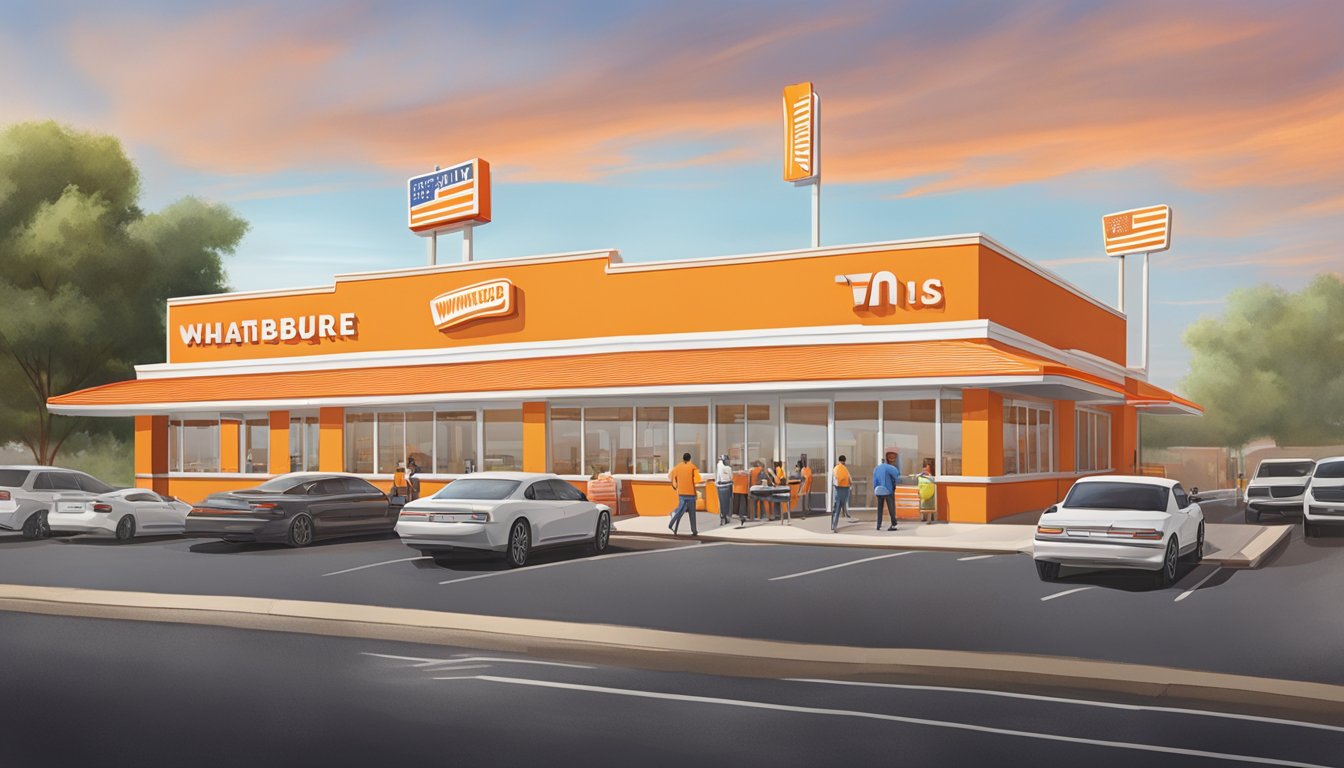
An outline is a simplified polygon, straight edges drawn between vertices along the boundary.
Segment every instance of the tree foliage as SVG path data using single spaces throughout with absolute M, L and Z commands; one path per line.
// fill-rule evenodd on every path
M 165 330 L 164 302 L 168 297 L 219 292 L 226 288 L 221 256 L 233 251 L 248 226 L 227 207 L 187 197 L 154 214 L 139 208 L 139 174 L 115 138 L 75 131 L 52 122 L 15 124 L 0 132 L 0 392 L 0 442 L 18 440 L 27 446 L 39 463 L 51 463 L 72 432 L 106 429 L 105 420 L 53 419 L 44 406 L 48 397 L 132 376 L 132 365 L 163 361 Z
M 1240 446 L 1258 437 L 1271 437 L 1281 445 L 1318 445 L 1344 442 L 1344 281 L 1334 274 L 1322 274 L 1297 293 L 1266 285 L 1230 293 L 1223 317 L 1202 319 L 1187 329 L 1183 339 L 1192 352 L 1191 373 L 1184 382 L 1187 393 L 1207 410 L 1201 424 L 1180 426 L 1180 418 L 1153 424 L 1153 443 L 1172 442 L 1168 433 L 1188 427 L 1196 431 L 1183 443 Z

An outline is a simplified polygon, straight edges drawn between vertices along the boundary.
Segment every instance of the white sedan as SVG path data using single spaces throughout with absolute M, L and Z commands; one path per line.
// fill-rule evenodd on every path
M 1196 564 L 1202 556 L 1205 534 L 1205 524 L 1198 496 L 1189 496 L 1179 482 L 1164 478 L 1133 476 L 1097 476 L 1078 479 L 1062 502 L 1044 511 L 1035 534 L 1033 557 L 1041 580 L 1057 579 L 1061 565 L 1095 568 L 1123 568 L 1155 571 L 1160 585 L 1166 586 L 1176 581 L 1180 559 L 1187 556 Z
M 184 533 L 186 518 L 193 507 L 173 497 L 165 497 L 141 488 L 130 488 L 102 494 L 91 498 L 58 498 L 47 518 L 50 529 L 54 532 L 78 533 L 111 536 L 120 541 L 129 541 L 137 535 L 179 534 Z
M 514 472 L 483 472 L 456 479 L 435 494 L 406 504 L 402 509 L 395 529 L 405 544 L 425 554 L 437 557 L 455 548 L 500 552 L 511 567 L 523 567 L 534 549 L 588 543 L 597 554 L 607 550 L 611 529 L 610 508 L 590 502 L 578 489 L 554 474 Z

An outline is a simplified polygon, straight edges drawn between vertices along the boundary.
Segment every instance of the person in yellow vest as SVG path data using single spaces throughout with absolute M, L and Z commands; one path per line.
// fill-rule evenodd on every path
M 679 521 L 684 513 L 688 513 L 693 536 L 698 534 L 696 512 L 696 486 L 703 481 L 698 469 L 691 460 L 691 453 L 683 453 L 682 463 L 673 468 L 669 474 L 669 479 L 674 490 L 678 494 L 679 503 L 669 522 L 669 527 L 677 536 Z
M 846 459 L 845 455 L 839 455 L 837 464 L 832 471 L 832 477 L 834 496 L 831 519 L 831 529 L 833 533 L 837 532 L 838 522 L 842 511 L 848 516 L 848 505 L 852 479 L 846 464 Z
M 936 518 L 936 486 L 933 476 L 933 460 L 925 460 L 920 473 L 917 477 L 917 485 L 920 502 L 920 522 L 925 522 L 927 517 L 927 522 L 933 522 Z

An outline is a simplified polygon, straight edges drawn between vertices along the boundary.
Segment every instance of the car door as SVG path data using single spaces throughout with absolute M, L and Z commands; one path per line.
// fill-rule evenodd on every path
M 594 505 L 586 501 L 582 493 L 568 482 L 558 479 L 552 479 L 548 481 L 555 497 L 560 505 L 558 512 L 561 520 L 562 531 L 561 535 L 567 538 L 585 538 L 593 535 L 596 528 L 596 514 Z
M 163 532 L 168 527 L 162 503 L 157 496 L 146 491 L 138 491 L 125 494 L 121 497 L 122 507 L 130 512 L 135 518 L 137 531 L 148 534 Z
M 1189 546 L 1197 539 L 1197 522 L 1191 513 L 1193 509 L 1188 495 L 1179 483 L 1172 487 L 1170 497 L 1170 508 L 1177 523 L 1177 533 L 1182 548 Z
M 347 477 L 342 479 L 349 497 L 349 503 L 355 511 L 351 517 L 352 526 L 370 529 L 384 528 L 395 523 L 387 498 L 378 488 L 359 478 Z
M 524 492 L 524 498 L 528 501 L 526 515 L 535 532 L 538 543 L 544 543 L 553 541 L 564 536 L 564 529 L 562 512 L 563 502 L 556 499 L 554 491 L 548 480 L 544 479 L 533 482 Z
M 357 518 L 357 511 L 349 502 L 349 495 L 343 478 L 325 478 L 313 482 L 309 485 L 305 494 L 308 514 L 314 519 L 316 530 L 324 534 L 333 534 L 349 530 Z

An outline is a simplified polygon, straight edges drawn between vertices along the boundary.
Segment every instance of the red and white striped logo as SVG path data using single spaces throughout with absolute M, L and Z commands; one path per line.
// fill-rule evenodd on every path
M 1108 256 L 1121 256 L 1130 254 L 1162 251 L 1169 248 L 1170 238 L 1171 211 L 1168 205 L 1158 205 L 1114 213 L 1103 217 L 1103 230 L 1105 251 Z

